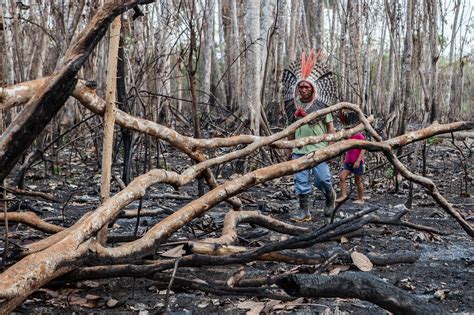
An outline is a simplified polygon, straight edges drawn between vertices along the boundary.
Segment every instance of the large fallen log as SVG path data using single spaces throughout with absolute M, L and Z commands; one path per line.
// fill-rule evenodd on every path
M 313 298 L 324 297 L 328 297 L 355 298 L 371 302 L 395 314 L 449 314 L 439 307 L 404 291 L 368 273 L 359 273 L 349 272 L 339 275 L 332 276 L 320 275 L 289 275 L 279 278 L 275 283 L 282 288 L 290 295 L 300 297 L 300 296 Z

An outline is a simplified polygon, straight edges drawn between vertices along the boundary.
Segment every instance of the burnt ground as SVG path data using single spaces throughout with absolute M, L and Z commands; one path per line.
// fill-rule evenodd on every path
M 447 235 L 438 235 L 398 226 L 370 226 L 361 235 L 297 250 L 309 254 L 337 248 L 364 253 L 392 254 L 402 251 L 417 253 L 421 256 L 416 263 L 376 266 L 369 272 L 382 278 L 392 284 L 455 313 L 474 313 L 474 249 L 472 240 L 451 217 L 446 214 L 420 187 L 415 187 L 413 206 L 403 220 L 439 229 Z M 134 312 L 142 314 L 163 312 L 166 292 L 155 280 L 126 278 L 116 279 L 90 280 L 59 287 L 43 288 L 30 296 L 15 312 L 22 313 L 61 313 L 84 312 L 127 313 Z M 100 170 L 94 165 L 86 165 L 71 151 L 69 157 L 50 174 L 44 171 L 43 165 L 36 165 L 26 179 L 27 189 L 53 193 L 69 202 L 52 203 L 36 198 L 8 195 L 22 202 L 22 207 L 32 210 L 58 224 L 70 225 L 85 212 L 95 209 L 99 202 Z M 342 312 L 358 314 L 387 314 L 384 310 L 373 304 L 355 299 L 327 298 L 313 299 L 299 298 L 287 303 L 250 296 L 221 296 L 183 288 L 170 293 L 169 304 L 170 314 L 203 314 L 216 313 L 243 314 L 250 310 L 255 311 L 304 314 L 311 313 L 338 314 Z M 470 222 L 474 224 L 474 212 L 472 156 L 468 156 L 470 146 L 463 148 L 464 159 L 457 149 L 446 142 L 430 144 L 428 152 L 428 176 L 435 181 L 444 195 Z M 336 220 L 351 215 L 365 207 L 374 206 L 384 213 L 395 211 L 406 202 L 408 194 L 408 182 L 399 181 L 399 191 L 395 191 L 395 174 L 376 154 L 369 154 L 369 172 L 365 177 L 367 201 L 364 206 L 355 205 L 349 200 L 339 210 Z M 288 222 L 288 216 L 297 206 L 290 177 L 285 177 L 254 188 L 242 195 L 246 210 L 256 210 Z M 245 265 L 218 266 L 177 269 L 177 276 L 210 281 L 226 280 L 243 267 L 246 278 L 292 273 L 315 273 L 315 266 L 298 266 L 272 262 L 253 262 Z M 218 236 L 228 205 L 220 204 L 201 217 L 194 220 L 159 248 L 157 256 L 174 247 L 173 243 L 189 239 Z M 197 189 L 193 184 L 175 191 L 170 187 L 156 186 L 149 190 L 143 204 L 143 209 L 177 210 L 187 201 L 162 196 L 165 192 L 195 198 Z M 289 237 L 243 223 L 239 228 L 240 245 L 255 246 Z M 10 242 L 19 245 L 34 241 L 45 236 L 22 225 L 10 226 Z M 313 221 L 300 224 L 319 228 L 329 222 L 323 215 L 321 194 L 314 192 Z M 114 225 L 111 235 L 133 235 L 137 220 L 120 219 Z M 339 259 L 326 268 L 322 273 L 336 273 L 338 268 L 356 271 L 357 267 L 349 259 Z M 141 218 L 137 232 L 141 234 L 167 214 Z M 337 185 L 337 161 L 331 161 L 331 168 Z M 166 166 L 179 171 L 186 165 Z M 139 205 L 136 201 L 127 208 L 134 209 Z M 113 189 L 118 190 L 118 185 L 114 182 Z M 4 229 L 0 226 L 0 234 L 4 235 Z M 0 247 L 5 248 L 2 240 Z

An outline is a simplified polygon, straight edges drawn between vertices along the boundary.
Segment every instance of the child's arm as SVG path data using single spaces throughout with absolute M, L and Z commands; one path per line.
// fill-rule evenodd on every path
M 354 165 L 353 165 L 355 169 L 359 168 L 360 164 L 364 157 L 365 153 L 366 150 L 362 149 L 360 152 L 360 153 L 357 159 L 354 163 Z

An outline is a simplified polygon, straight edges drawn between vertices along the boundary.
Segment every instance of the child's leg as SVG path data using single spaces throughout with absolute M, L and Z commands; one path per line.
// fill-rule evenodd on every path
M 364 189 L 362 181 L 362 176 L 358 175 L 355 175 L 355 181 L 357 189 L 357 192 L 358 196 L 357 203 L 363 203 L 364 201 Z
M 347 170 L 342 170 L 339 176 L 340 180 L 340 183 L 341 195 L 336 201 L 336 202 L 340 202 L 347 197 L 347 190 L 346 179 L 347 177 L 350 173 L 351 172 Z

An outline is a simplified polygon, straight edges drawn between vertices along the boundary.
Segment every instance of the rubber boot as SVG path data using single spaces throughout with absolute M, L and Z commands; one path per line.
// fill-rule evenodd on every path
M 331 216 L 333 211 L 334 211 L 335 207 L 336 194 L 334 190 L 333 188 L 328 196 L 326 197 L 326 201 L 324 209 L 324 215 L 327 217 Z
M 308 221 L 311 220 L 311 215 L 309 209 L 309 200 L 310 194 L 301 194 L 303 195 L 298 195 L 299 197 L 299 208 L 298 212 L 294 215 L 289 218 L 292 220 L 298 222 Z

